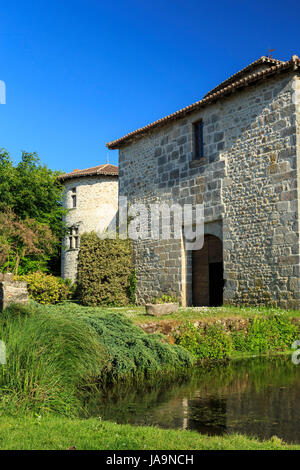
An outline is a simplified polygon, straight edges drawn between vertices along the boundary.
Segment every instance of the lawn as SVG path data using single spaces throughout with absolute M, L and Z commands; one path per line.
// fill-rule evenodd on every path
M 28 308 L 13 306 L 2 313 L 0 336 L 7 343 L 7 361 L 0 382 L 3 392 L 0 409 L 0 449 L 67 449 L 74 446 L 78 449 L 133 450 L 162 450 L 267 449 L 300 449 L 300 445 L 287 445 L 276 437 L 264 442 L 242 435 L 206 436 L 194 432 L 179 430 L 164 430 L 159 428 L 124 425 L 103 421 L 99 418 L 80 419 L 84 398 L 83 390 L 102 380 L 102 385 L 118 382 L 124 384 L 126 377 L 143 380 L 145 373 L 153 372 L 153 377 L 166 376 L 166 371 L 180 371 L 183 366 L 193 363 L 194 359 L 187 350 L 173 346 L 153 335 L 147 335 L 129 320 L 141 325 L 145 323 L 195 321 L 202 319 L 209 321 L 216 319 L 237 318 L 245 319 L 260 315 L 264 316 L 273 313 L 284 313 L 289 317 L 299 317 L 300 311 L 284 311 L 279 309 L 222 307 L 216 308 L 181 308 L 178 313 L 162 318 L 146 316 L 144 307 L 111 308 L 105 307 L 83 307 L 74 303 L 66 302 L 53 306 L 30 304 Z
M 65 303 L 53 306 L 43 307 L 51 310 L 62 311 L 69 311 L 81 313 L 85 312 L 90 314 L 95 313 L 121 313 L 137 324 L 154 323 L 169 321 L 176 322 L 204 320 L 208 322 L 217 319 L 242 318 L 240 319 L 252 318 L 258 315 L 268 315 L 276 313 L 284 314 L 291 318 L 300 318 L 300 310 L 284 310 L 279 308 L 257 307 L 235 307 L 231 306 L 211 307 L 195 307 L 179 308 L 179 312 L 160 317 L 156 317 L 146 314 L 145 307 L 141 306 L 115 307 L 84 307 L 75 303 L 65 302 Z
M 96 418 L 84 420 L 51 416 L 16 418 L 2 416 L 0 420 L 0 450 L 64 450 L 74 447 L 78 450 L 286 450 L 300 450 L 300 445 L 287 445 L 276 437 L 262 442 L 256 439 L 241 435 L 211 436 L 200 435 L 196 432 L 181 430 L 165 430 L 153 427 L 137 427 L 129 425 L 119 425 L 114 423 L 102 421 Z

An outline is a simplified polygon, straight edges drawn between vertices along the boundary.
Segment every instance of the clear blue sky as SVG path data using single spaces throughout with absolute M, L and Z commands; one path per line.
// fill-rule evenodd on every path
M 199 99 L 210 89 L 229 76 L 267 52 L 269 47 L 276 49 L 273 57 L 286 60 L 294 54 L 300 55 L 300 2 L 296 0 L 233 1 L 169 0 L 125 0 L 104 1 L 98 0 L 12 0 L 1 3 L 0 50 L 0 79 L 7 83 L 7 105 L 0 105 L 0 147 L 6 148 L 17 162 L 22 150 L 38 152 L 42 161 L 52 168 L 70 171 L 76 168 L 84 168 L 106 162 L 107 152 L 104 144 Z M 117 164 L 117 151 L 110 152 L 110 162 Z

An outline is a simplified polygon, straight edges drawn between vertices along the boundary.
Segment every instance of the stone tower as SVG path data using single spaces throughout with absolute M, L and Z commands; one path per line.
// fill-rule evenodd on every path
M 69 230 L 62 247 L 62 264 L 61 271 L 63 279 L 69 279 L 75 282 L 77 273 L 77 261 L 80 244 L 81 233 L 102 230 L 107 227 L 117 213 L 118 205 L 118 167 L 110 164 L 105 164 L 82 170 L 74 170 L 73 172 L 64 174 L 59 177 L 65 188 L 64 201 L 64 207 L 69 210 L 64 219 Z

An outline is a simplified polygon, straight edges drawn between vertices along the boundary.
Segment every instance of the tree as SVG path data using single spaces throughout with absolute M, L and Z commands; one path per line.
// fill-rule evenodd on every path
M 47 261 L 54 252 L 57 241 L 56 237 L 52 234 L 47 224 L 42 224 L 32 219 L 27 218 L 23 221 L 13 212 L 11 208 L 7 208 L 0 213 L 0 265 L 2 271 L 11 271 L 16 274 L 28 272 L 28 268 L 30 265 L 36 270 L 43 270 Z
M 17 216 L 22 220 L 33 219 L 40 224 L 47 224 L 56 240 L 55 246 L 52 258 L 49 262 L 52 271 L 58 274 L 60 262 L 60 246 L 61 240 L 65 233 L 65 227 L 62 217 L 66 212 L 62 205 L 63 192 L 64 188 L 57 178 L 60 173 L 59 171 L 53 171 L 46 166 L 41 164 L 39 157 L 36 153 L 31 153 L 23 152 L 21 161 L 15 166 L 8 152 L 0 148 L 0 211 L 5 211 L 9 206 Z

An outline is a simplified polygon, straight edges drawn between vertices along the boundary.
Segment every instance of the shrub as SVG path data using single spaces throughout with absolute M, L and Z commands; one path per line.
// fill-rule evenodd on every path
M 175 303 L 179 302 L 178 301 L 176 297 L 164 294 L 164 295 L 161 296 L 161 298 L 155 298 L 153 302 L 155 304 Z
M 135 296 L 137 284 L 136 271 L 134 268 L 130 276 L 129 277 L 129 295 L 130 301 L 133 305 L 134 304 L 136 303 L 136 299 Z
M 62 279 L 58 277 L 51 275 L 37 272 L 35 273 L 19 276 L 18 279 L 27 282 L 29 295 L 32 299 L 40 303 L 45 304 L 54 304 L 65 300 L 68 298 L 70 291 L 69 285 Z
M 98 305 L 121 306 L 127 305 L 133 300 L 135 288 L 135 277 L 132 265 L 132 249 L 130 240 L 110 239 L 99 239 L 95 233 L 90 233 L 82 235 L 78 261 L 77 296 L 83 305 L 94 306 Z
M 199 343 L 199 333 L 197 329 L 193 324 L 189 323 L 187 323 L 179 328 L 179 332 L 175 337 L 175 343 L 180 345 L 181 346 L 185 349 L 189 351 L 196 356 L 197 356 L 197 352 Z
M 189 351 L 199 359 L 227 359 L 232 351 L 232 342 L 230 336 L 227 334 L 222 326 L 216 325 L 207 326 L 206 329 L 198 329 L 190 323 L 180 328 L 180 332 L 176 337 L 176 343 L 180 345 Z
M 245 341 L 245 347 L 248 352 L 255 353 L 265 353 L 271 351 L 282 351 L 290 349 L 292 344 L 299 335 L 298 327 L 291 322 L 291 320 L 281 315 L 273 315 L 267 318 L 255 317 L 249 326 Z
M 223 327 L 216 325 L 208 326 L 204 329 L 198 329 L 191 324 L 184 325 L 175 339 L 176 343 L 188 350 L 198 358 L 223 359 L 229 357 L 232 352 L 258 354 L 279 351 L 288 351 L 291 347 L 292 343 L 299 337 L 299 330 L 297 325 L 293 324 L 291 320 L 283 315 L 276 314 L 266 317 L 256 317 L 250 321 L 249 325 L 247 330 L 233 331 L 226 333 Z
M 155 334 L 146 334 L 140 327 L 135 325 L 131 320 L 124 317 L 123 315 L 114 313 L 106 314 L 84 313 L 78 315 L 97 332 L 102 346 L 106 349 L 110 359 L 110 364 L 106 369 L 104 381 L 117 381 L 130 379 L 149 378 L 160 375 L 164 376 L 167 371 L 172 372 L 179 372 L 180 370 L 192 365 L 193 361 L 192 356 L 180 346 L 174 346 L 168 343 L 166 339 L 163 335 Z
M 239 331 L 232 331 L 231 334 L 232 341 L 233 345 L 233 349 L 240 352 L 247 352 L 247 346 L 246 341 L 247 331 L 241 330 L 237 330 Z

